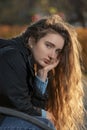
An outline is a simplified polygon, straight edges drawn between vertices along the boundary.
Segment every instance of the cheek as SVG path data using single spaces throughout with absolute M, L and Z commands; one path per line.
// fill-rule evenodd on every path
M 33 51 L 35 58 L 36 56 L 40 58 L 45 56 L 46 55 L 47 57 L 48 51 L 45 46 L 45 45 L 41 43 L 37 43 L 37 44 L 38 45 L 34 46 Z
M 33 53 L 35 58 L 40 58 L 43 54 L 44 53 L 42 49 L 38 47 L 36 47 L 35 49 L 34 47 Z
M 54 59 L 55 60 L 59 59 L 59 55 L 57 54 L 55 54 Z
M 46 52 L 46 48 L 45 50 L 44 46 L 40 46 L 36 48 L 38 54 L 40 55 L 44 55 Z

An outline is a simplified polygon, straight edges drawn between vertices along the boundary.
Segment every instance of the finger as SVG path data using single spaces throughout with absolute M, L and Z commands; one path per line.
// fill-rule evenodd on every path
M 44 68 L 45 70 L 49 71 L 56 67 L 58 65 L 59 61 L 58 59 L 55 63 L 49 65 Z

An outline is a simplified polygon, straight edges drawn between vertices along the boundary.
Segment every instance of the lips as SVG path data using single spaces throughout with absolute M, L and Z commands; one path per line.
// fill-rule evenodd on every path
M 50 60 L 46 59 L 44 59 L 44 61 L 46 64 L 50 64 Z

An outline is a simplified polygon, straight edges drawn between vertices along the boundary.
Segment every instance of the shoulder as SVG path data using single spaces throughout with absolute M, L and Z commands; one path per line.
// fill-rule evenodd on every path
M 5 69 L 8 68 L 8 70 L 12 73 L 14 73 L 15 71 L 16 74 L 22 76 L 20 75 L 26 74 L 26 69 L 27 69 L 25 60 L 24 59 L 20 52 L 16 49 L 12 48 L 10 48 L 4 51 L 3 52 L 1 56 L 0 54 L 0 64 L 1 62 L 0 67 L 4 68 L 3 67 L 3 65 Z
M 4 57 L 16 58 L 21 59 L 21 60 L 26 62 L 27 63 L 28 62 L 28 58 L 29 54 L 28 49 L 25 47 L 24 42 L 20 37 L 15 37 L 17 38 L 7 39 L 0 39 L 0 58 L 3 54 Z
M 10 40 L 0 39 L 0 56 L 2 56 L 6 54 L 7 55 L 8 53 L 15 52 L 13 53 L 17 52 L 17 49 L 13 46 L 10 44 Z
M 4 39 L 0 38 L 0 48 L 4 47 L 10 44 L 11 40 L 12 39 Z

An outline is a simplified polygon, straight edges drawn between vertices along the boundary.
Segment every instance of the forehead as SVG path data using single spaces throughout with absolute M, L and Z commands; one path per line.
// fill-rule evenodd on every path
M 41 38 L 44 42 L 48 41 L 47 42 L 51 43 L 57 48 L 63 48 L 64 44 L 64 39 L 60 34 L 56 33 L 50 33 L 46 35 L 42 38 Z

